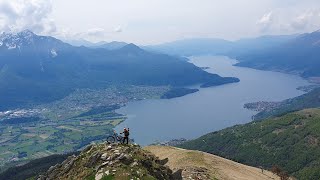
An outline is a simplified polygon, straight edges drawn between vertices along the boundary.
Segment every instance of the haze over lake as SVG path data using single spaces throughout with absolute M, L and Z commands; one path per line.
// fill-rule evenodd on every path
M 247 68 L 233 66 L 237 61 L 227 57 L 217 56 L 202 56 L 200 57 L 192 57 L 190 62 L 200 67 L 209 67 L 206 71 L 224 76 L 229 76 L 236 77 L 240 79 L 239 83 L 230 84 L 207 88 L 201 88 L 199 92 L 182 97 L 166 100 L 147 100 L 132 102 L 117 111 L 128 116 L 127 120 L 116 128 L 119 130 L 124 127 L 130 127 L 131 132 L 131 136 L 139 144 L 146 145 L 158 141 L 163 141 L 178 138 L 185 138 L 190 139 L 198 137 L 207 133 L 235 125 L 250 122 L 252 117 L 256 112 L 243 108 L 244 104 L 249 102 L 264 101 L 279 101 L 301 95 L 303 92 L 295 88 L 309 84 L 306 80 L 294 75 L 285 74 L 277 72 L 264 71 Z

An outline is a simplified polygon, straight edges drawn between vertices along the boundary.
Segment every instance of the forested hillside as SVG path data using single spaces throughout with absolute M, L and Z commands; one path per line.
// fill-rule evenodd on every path
M 262 166 L 269 169 L 273 167 L 277 166 L 299 179 L 303 179 L 307 180 L 314 179 L 320 179 L 320 109 L 308 109 L 287 114 L 280 117 L 272 118 L 257 122 L 253 122 L 243 125 L 234 126 L 223 130 L 210 133 L 199 138 L 182 144 L 180 147 L 189 149 L 205 151 L 214 154 L 242 163 L 254 166 Z

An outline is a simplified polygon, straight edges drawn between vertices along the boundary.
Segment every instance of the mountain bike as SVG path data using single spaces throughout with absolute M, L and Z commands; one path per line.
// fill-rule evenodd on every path
M 117 131 L 112 131 L 115 133 L 111 136 L 108 136 L 107 139 L 108 144 L 109 143 L 122 142 L 123 141 L 123 137 L 120 135 L 115 132 Z

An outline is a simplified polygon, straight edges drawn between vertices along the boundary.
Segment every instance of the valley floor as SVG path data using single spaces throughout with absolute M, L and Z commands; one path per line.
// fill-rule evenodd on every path
M 169 158 L 167 164 L 174 172 L 182 168 L 182 173 L 183 179 L 206 179 L 239 180 L 276 180 L 280 178 L 269 171 L 264 170 L 263 174 L 261 169 L 245 165 L 226 159 L 210 154 L 199 151 L 195 151 L 166 146 L 149 146 L 144 148 L 153 153 L 161 159 Z

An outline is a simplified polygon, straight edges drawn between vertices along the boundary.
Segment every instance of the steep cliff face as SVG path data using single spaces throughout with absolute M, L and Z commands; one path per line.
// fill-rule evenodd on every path
M 124 179 L 146 179 L 144 180 L 160 179 L 167 180 L 180 178 L 174 178 L 172 172 L 168 167 L 164 166 L 162 161 L 149 152 L 140 148 L 138 145 L 105 144 L 95 144 L 87 147 L 77 156 L 70 156 L 63 162 L 52 167 L 44 174 L 39 176 L 37 180 L 70 179 L 85 179 L 92 180 L 90 179 L 101 180 Z

